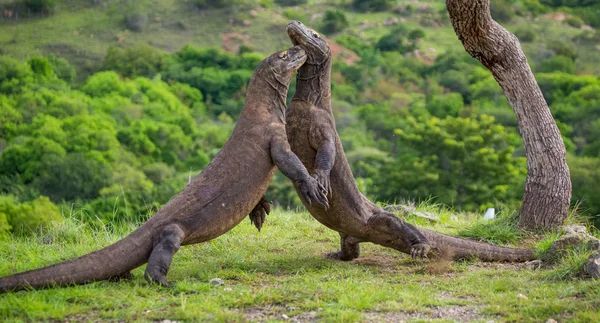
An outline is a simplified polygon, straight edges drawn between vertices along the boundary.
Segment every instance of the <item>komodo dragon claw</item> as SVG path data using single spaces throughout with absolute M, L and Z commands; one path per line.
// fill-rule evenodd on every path
M 270 214 L 270 202 L 265 199 L 263 196 L 254 208 L 249 215 L 251 222 L 258 229 L 259 233 L 266 219 L 266 215 Z
M 428 243 L 420 243 L 412 246 L 411 247 L 411 258 L 416 259 L 417 257 L 422 259 L 426 257 L 431 248 Z

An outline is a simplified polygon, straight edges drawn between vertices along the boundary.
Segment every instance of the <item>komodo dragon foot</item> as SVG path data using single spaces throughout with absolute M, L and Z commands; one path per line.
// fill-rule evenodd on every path
M 270 202 L 266 200 L 264 195 L 254 208 L 249 215 L 251 222 L 258 229 L 259 233 L 266 219 L 266 215 L 270 214 Z

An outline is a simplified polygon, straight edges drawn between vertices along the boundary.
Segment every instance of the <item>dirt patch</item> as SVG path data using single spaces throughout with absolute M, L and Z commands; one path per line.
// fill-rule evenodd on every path
M 565 20 L 567 18 L 567 14 L 560 12 L 553 12 L 555 13 L 550 13 L 542 16 L 542 17 L 559 22 L 561 22 Z
M 228 33 L 222 33 L 222 49 L 226 51 L 233 52 L 238 52 L 241 45 L 245 45 L 249 46 L 250 44 L 248 35 L 236 32 L 232 32 Z
M 332 56 L 334 56 L 339 59 L 345 62 L 346 64 L 351 65 L 359 61 L 360 61 L 360 57 L 352 51 L 338 44 L 332 39 L 327 39 L 326 37 L 325 41 L 326 40 L 330 46 L 332 52 Z
M 402 322 L 411 321 L 417 319 L 440 319 L 451 320 L 459 322 L 469 322 L 477 320 L 481 320 L 490 317 L 483 316 L 480 312 L 480 308 L 475 306 L 447 306 L 439 307 L 435 307 L 427 308 L 427 310 L 422 312 L 409 312 L 405 311 L 389 312 L 367 312 L 362 315 L 365 322 Z
M 245 319 L 251 322 L 263 322 L 277 320 L 283 320 L 291 322 L 317 322 L 317 312 L 313 311 L 297 314 L 292 314 L 290 313 L 296 311 L 297 308 L 281 304 L 276 304 L 274 305 L 269 305 L 262 307 L 253 307 L 240 310 L 242 312 Z
M 354 263 L 359 264 L 370 267 L 377 267 L 381 269 L 396 269 L 398 266 L 398 260 L 397 258 L 378 256 L 367 256 L 365 257 L 361 257 L 354 260 L 351 262 Z

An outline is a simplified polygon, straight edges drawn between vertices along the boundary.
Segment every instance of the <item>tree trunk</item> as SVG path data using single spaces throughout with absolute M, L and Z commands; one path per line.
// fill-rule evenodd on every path
M 531 229 L 549 229 L 558 226 L 566 219 L 571 198 L 571 183 L 569 171 L 566 161 L 566 153 L 564 143 L 546 102 L 530 68 L 517 38 L 491 18 L 489 0 L 445 0 L 454 30 L 468 53 L 482 63 L 492 74 L 503 90 L 516 115 L 525 148 L 528 172 L 520 215 L 520 226 Z

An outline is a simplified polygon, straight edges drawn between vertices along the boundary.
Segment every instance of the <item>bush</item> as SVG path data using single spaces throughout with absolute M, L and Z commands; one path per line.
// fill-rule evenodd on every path
M 275 0 L 275 4 L 276 3 L 281 6 L 296 6 L 305 4 L 309 1 L 305 0 Z
M 574 45 L 568 43 L 568 42 L 557 40 L 549 42 L 546 46 L 553 51 L 558 55 L 564 56 L 574 60 L 577 58 L 577 54 Z
M 53 70 L 57 77 L 61 79 L 70 84 L 76 80 L 76 69 L 71 65 L 70 65 L 68 61 L 63 58 L 51 54 L 47 56 L 48 61 L 51 65 Z
M 143 43 L 139 43 L 134 46 L 123 49 L 118 47 L 110 47 L 105 58 L 104 65 L 104 69 L 109 70 L 113 70 L 126 77 L 137 77 L 141 76 L 151 78 L 160 72 L 164 67 L 164 60 L 165 54 L 161 51 L 153 47 Z
M 31 233 L 46 229 L 52 222 L 60 221 L 61 217 L 58 207 L 51 202 L 47 197 L 42 196 L 30 202 L 20 203 L 12 196 L 0 196 L 0 234 L 6 234 L 8 230 L 19 235 Z
M 503 23 L 509 22 L 514 14 L 514 11 L 510 3 L 505 0 L 494 0 L 490 2 L 490 8 L 493 19 L 499 22 L 505 22 Z
M 223 8 L 241 4 L 245 3 L 244 2 L 243 0 L 193 0 L 192 3 L 193 4 L 200 8 Z
M 58 3 L 58 0 L 26 0 L 25 3 L 27 8 L 34 12 L 50 12 L 55 8 L 57 3 Z
M 537 72 L 547 73 L 556 72 L 562 72 L 571 74 L 575 74 L 576 70 L 573 60 L 568 57 L 562 56 L 556 56 L 542 61 L 541 61 L 537 67 Z
M 335 10 L 327 10 L 323 19 L 324 24 L 322 28 L 323 32 L 327 34 L 331 34 L 342 31 L 344 29 L 348 26 L 348 22 L 345 14 L 343 11 Z
M 394 29 L 394 30 L 380 38 L 375 47 L 383 52 L 390 51 L 397 51 L 401 53 L 405 53 L 410 52 L 417 48 L 416 43 L 408 40 L 408 32 L 405 27 L 401 26 Z
M 134 31 L 138 32 L 143 30 L 147 23 L 148 19 L 148 18 L 147 14 L 143 13 L 132 13 L 134 14 L 130 14 L 125 17 L 125 23 L 127 28 L 133 31 Z
M 396 2 L 395 0 L 353 0 L 352 5 L 355 10 L 364 12 L 365 11 L 383 11 L 391 9 Z
M 570 15 L 563 21 L 569 25 L 576 28 L 580 28 L 584 23 L 583 19 L 580 18 L 576 16 Z
M 520 28 L 515 31 L 515 36 L 522 42 L 533 42 L 535 39 L 536 34 L 532 28 Z

